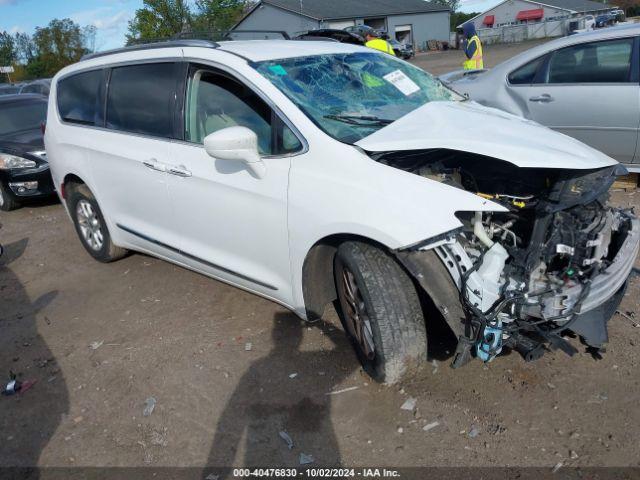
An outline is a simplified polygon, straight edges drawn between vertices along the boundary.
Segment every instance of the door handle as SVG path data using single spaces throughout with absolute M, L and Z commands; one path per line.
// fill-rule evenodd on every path
M 554 101 L 554 99 L 551 95 L 547 94 L 542 94 L 542 95 L 534 97 L 532 97 L 528 100 L 531 102 L 545 103 L 549 103 Z
M 181 166 L 168 166 L 167 173 L 177 176 L 185 178 L 191 177 L 192 176 L 192 172 L 188 170 L 184 166 L 180 165 Z
M 148 168 L 153 170 L 162 172 L 166 172 L 166 165 L 163 164 L 159 162 L 156 159 L 152 158 L 147 161 L 143 161 L 143 165 Z

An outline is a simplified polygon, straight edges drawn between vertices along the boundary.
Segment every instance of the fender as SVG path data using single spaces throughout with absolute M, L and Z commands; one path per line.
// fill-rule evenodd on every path
M 372 240 L 394 250 L 417 244 L 425 240 L 459 228 L 462 224 L 455 216 L 456 211 L 505 211 L 504 207 L 468 192 L 376 162 L 355 147 L 343 144 L 329 144 L 325 147 L 323 159 L 317 159 L 309 155 L 298 156 L 293 160 L 290 174 L 288 218 L 292 275 L 293 304 L 298 315 L 306 318 L 303 293 L 303 267 L 305 259 L 312 248 L 322 239 L 337 235 L 356 236 Z M 338 171 L 342 172 L 340 176 L 330 174 Z

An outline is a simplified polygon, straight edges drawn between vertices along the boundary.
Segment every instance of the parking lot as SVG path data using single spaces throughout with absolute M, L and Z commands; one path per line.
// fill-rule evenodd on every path
M 375 384 L 362 372 L 334 312 L 329 312 L 323 321 L 308 325 L 276 304 L 154 258 L 135 253 L 114 264 L 98 264 L 85 253 L 62 206 L 52 200 L 0 215 L 0 241 L 6 249 L 0 260 L 0 375 L 8 381 L 10 370 L 34 385 L 18 396 L 0 398 L 0 465 L 105 466 L 299 465 L 301 454 L 313 457 L 315 465 L 379 466 L 540 466 L 639 466 L 640 326 L 640 278 L 633 279 L 619 311 L 609 324 L 610 342 L 605 356 L 597 361 L 574 339 L 580 353 L 572 358 L 554 351 L 535 363 L 526 363 L 516 354 L 507 355 L 486 366 L 477 360 L 457 371 L 449 367 L 455 344 L 435 317 L 428 322 L 431 363 L 414 380 L 395 388 Z M 460 67 L 461 52 L 451 51 L 418 56 L 415 63 L 437 75 Z M 486 54 L 489 66 L 532 45 L 490 46 Z M 612 194 L 615 204 L 640 207 L 640 193 L 619 191 Z M 417 401 L 414 410 L 400 408 L 411 397 Z M 287 434 L 294 444 L 288 448 Z

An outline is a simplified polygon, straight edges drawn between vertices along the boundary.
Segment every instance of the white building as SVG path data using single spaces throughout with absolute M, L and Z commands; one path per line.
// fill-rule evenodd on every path
M 504 32 L 496 31 L 496 29 L 504 29 L 511 30 L 513 27 L 540 24 L 544 22 L 553 23 L 553 26 L 535 29 L 536 33 L 535 38 L 567 34 L 566 28 L 568 23 L 574 19 L 579 20 L 587 15 L 597 16 L 612 11 L 613 6 L 589 0 L 546 0 L 542 2 L 531 0 L 506 0 L 469 20 L 465 23 L 473 22 L 477 30 L 481 32 L 481 37 L 495 37 L 504 36 Z M 465 24 L 459 25 L 459 29 Z

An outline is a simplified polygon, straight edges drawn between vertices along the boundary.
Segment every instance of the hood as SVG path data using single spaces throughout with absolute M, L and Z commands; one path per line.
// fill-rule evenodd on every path
M 44 150 L 44 141 L 42 132 L 40 128 L 21 131 L 13 134 L 0 136 L 0 149 L 10 149 L 14 151 L 26 152 L 34 150 Z
M 357 142 L 357 146 L 369 152 L 380 152 L 437 149 L 447 149 L 469 152 L 506 161 L 520 167 L 533 168 L 582 169 L 595 169 L 618 164 L 615 160 L 596 150 L 570 137 L 553 131 L 534 122 L 495 109 L 482 106 L 474 102 L 430 102 L 371 135 Z

